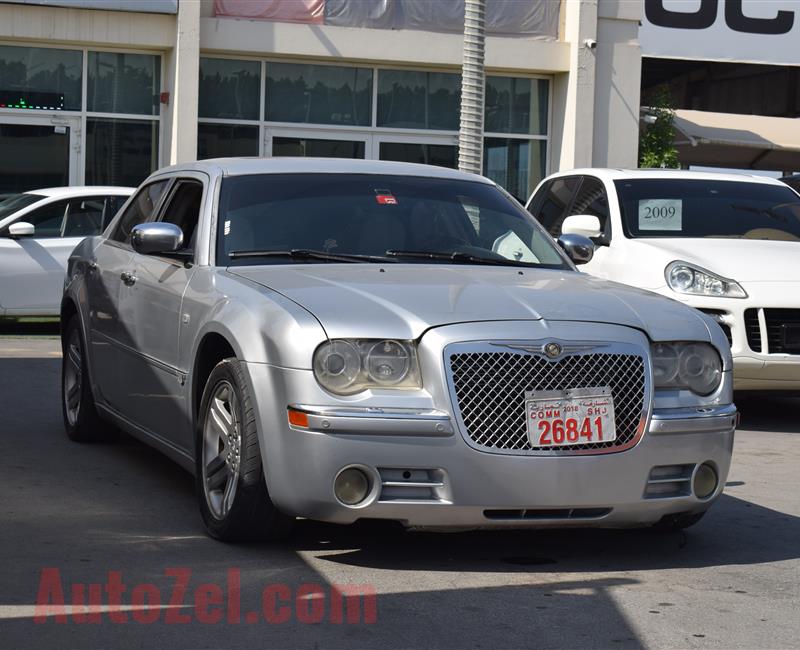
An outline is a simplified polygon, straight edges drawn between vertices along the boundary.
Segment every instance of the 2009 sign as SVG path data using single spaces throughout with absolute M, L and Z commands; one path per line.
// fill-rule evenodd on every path
M 677 212 L 675 206 L 664 206 L 660 207 L 656 206 L 644 206 L 643 209 L 644 213 L 643 218 L 648 219 L 668 219 L 674 217 Z
M 603 423 L 601 417 L 592 418 L 586 417 L 580 422 L 575 418 L 547 420 L 542 420 L 537 424 L 540 431 L 539 445 L 543 446 L 564 444 L 565 442 L 574 443 L 581 441 L 589 443 L 603 441 Z

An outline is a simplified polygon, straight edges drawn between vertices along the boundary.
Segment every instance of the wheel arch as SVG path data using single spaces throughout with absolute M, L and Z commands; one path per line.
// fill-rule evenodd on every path
M 237 352 L 227 336 L 217 331 L 210 331 L 203 335 L 198 345 L 194 359 L 191 377 L 192 381 L 191 395 L 192 403 L 192 412 L 196 419 L 205 385 L 214 367 L 221 361 L 227 358 L 237 357 Z

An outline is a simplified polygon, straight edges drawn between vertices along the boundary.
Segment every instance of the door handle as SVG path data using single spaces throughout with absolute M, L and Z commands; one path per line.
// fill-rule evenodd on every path
M 127 286 L 133 286 L 137 280 L 136 276 L 131 273 L 127 272 L 122 272 L 120 276 L 123 283 Z

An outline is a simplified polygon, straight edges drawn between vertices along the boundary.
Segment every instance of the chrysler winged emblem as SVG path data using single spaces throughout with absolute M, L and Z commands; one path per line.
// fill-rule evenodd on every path
M 562 347 L 557 343 L 552 341 L 547 343 L 543 347 L 543 351 L 549 358 L 554 359 L 561 355 L 562 351 Z

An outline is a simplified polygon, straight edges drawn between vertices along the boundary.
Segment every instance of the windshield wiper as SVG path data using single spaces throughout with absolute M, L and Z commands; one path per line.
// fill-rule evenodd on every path
M 240 250 L 229 252 L 229 258 L 274 257 L 288 257 L 294 259 L 315 259 L 328 261 L 345 262 L 349 263 L 392 262 L 396 261 L 385 257 L 377 256 L 353 254 L 338 254 L 315 250 L 307 249 L 292 249 L 290 250 Z
M 432 251 L 413 251 L 387 250 L 386 256 L 401 258 L 400 257 L 472 263 L 492 265 L 517 266 L 536 266 L 538 265 L 525 262 L 520 262 L 508 259 L 500 259 L 478 256 L 462 252 L 447 253 Z

